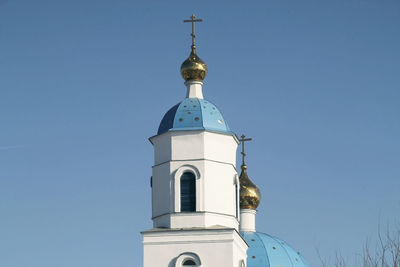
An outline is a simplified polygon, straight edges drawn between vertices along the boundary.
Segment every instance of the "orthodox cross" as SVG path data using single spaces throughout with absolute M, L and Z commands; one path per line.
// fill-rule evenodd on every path
M 242 147 L 242 153 L 241 151 L 242 157 L 242 166 L 246 165 L 245 164 L 245 155 L 246 157 L 245 148 L 245 143 L 246 141 L 250 141 L 253 139 L 251 138 L 246 138 L 246 137 L 243 133 L 240 140 L 239 138 L 240 143 L 241 141 Z
M 196 17 L 193 13 L 190 20 L 184 20 L 185 24 L 187 22 L 191 22 L 192 24 L 192 31 L 191 35 L 192 39 L 192 46 L 195 46 L 195 22 L 201 22 L 204 20 L 200 19 L 196 19 Z

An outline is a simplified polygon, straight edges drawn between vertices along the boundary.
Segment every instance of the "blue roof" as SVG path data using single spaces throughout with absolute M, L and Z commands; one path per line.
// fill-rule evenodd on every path
M 275 237 L 270 236 L 270 235 L 258 232 L 241 232 L 241 234 L 249 246 L 247 253 L 247 267 L 308 267 L 302 256 L 291 247 L 283 241 Z
M 216 106 L 207 100 L 196 98 L 187 98 L 171 108 L 164 116 L 161 122 L 158 131 L 158 135 L 168 131 L 177 130 L 207 130 L 219 132 L 231 133 L 229 128 L 221 113 Z

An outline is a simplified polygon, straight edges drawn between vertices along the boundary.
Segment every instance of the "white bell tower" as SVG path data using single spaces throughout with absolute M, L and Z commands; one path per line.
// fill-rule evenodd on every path
M 163 118 L 157 134 L 149 139 L 154 147 L 154 163 L 151 180 L 152 192 L 152 211 L 153 229 L 142 232 L 144 251 L 144 267 L 224 266 L 228 267 L 237 266 L 246 261 L 246 251 L 248 246 L 239 233 L 239 181 L 236 168 L 236 152 L 239 141 L 234 133 L 232 133 L 217 107 L 203 98 L 202 90 L 203 80 L 207 73 L 207 66 L 196 54 L 194 23 L 202 21 L 193 15 L 190 20 L 184 21 L 192 23 L 192 50 L 188 59 L 184 61 L 181 67 L 181 73 L 186 82 L 187 90 L 187 97 L 181 102 L 170 109 Z

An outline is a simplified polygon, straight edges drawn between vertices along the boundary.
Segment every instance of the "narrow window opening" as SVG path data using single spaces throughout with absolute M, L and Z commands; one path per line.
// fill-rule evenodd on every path
M 239 210 L 238 203 L 239 205 L 238 201 L 239 203 L 238 190 L 238 186 L 236 182 L 235 185 L 235 195 L 236 211 L 236 218 L 240 217 L 238 215 L 238 208 Z
M 188 259 L 190 260 L 186 260 L 183 264 L 183 266 L 196 266 L 196 263 L 192 260 Z
M 180 181 L 181 197 L 181 212 L 192 212 L 196 211 L 196 193 L 195 176 L 193 173 L 189 172 L 185 172 L 181 177 Z

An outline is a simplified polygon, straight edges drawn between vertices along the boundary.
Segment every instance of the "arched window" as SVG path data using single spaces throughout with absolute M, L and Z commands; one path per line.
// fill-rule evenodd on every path
M 181 212 L 192 212 L 196 211 L 196 181 L 195 176 L 193 173 L 189 172 L 184 172 L 180 179 L 181 202 Z
M 173 267 L 202 267 L 202 265 L 200 259 L 196 254 L 188 252 L 184 253 L 183 253 L 176 258 L 175 266 Z
M 183 266 L 196 266 L 196 264 L 193 260 L 189 259 L 188 259 L 183 262 Z

